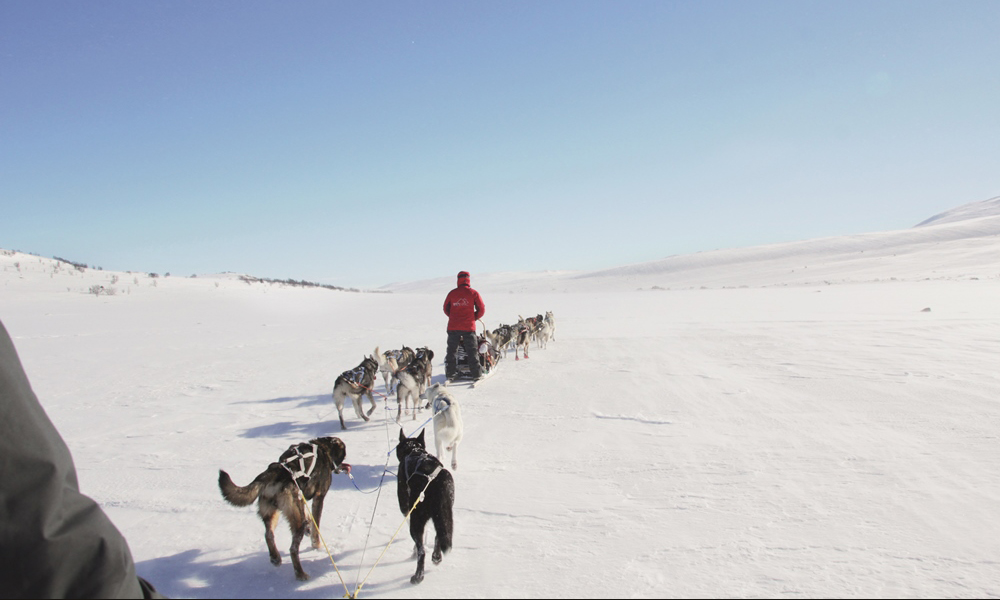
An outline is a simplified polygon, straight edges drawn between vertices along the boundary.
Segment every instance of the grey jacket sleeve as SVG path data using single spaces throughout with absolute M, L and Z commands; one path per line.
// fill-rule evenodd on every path
M 143 598 L 144 594 L 126 541 L 97 504 L 79 491 L 75 469 L 69 450 L 43 409 L 31 388 L 7 331 L 0 322 L 0 566 L 0 596 L 12 598 Z

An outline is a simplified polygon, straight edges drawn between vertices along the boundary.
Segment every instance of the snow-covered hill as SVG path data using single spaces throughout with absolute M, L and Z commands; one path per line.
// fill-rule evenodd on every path
M 987 200 L 966 204 L 944 212 L 929 218 L 917 225 L 917 227 L 932 225 L 938 225 L 963 221 L 974 220 L 983 218 L 1000 216 L 1000 197 L 995 197 Z

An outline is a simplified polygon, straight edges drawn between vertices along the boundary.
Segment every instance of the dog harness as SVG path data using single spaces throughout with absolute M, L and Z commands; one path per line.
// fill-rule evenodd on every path
M 341 378 L 357 387 L 361 386 L 366 372 L 362 365 L 352 370 L 345 371 L 341 374 Z
M 413 472 L 406 477 L 407 487 L 409 487 L 409 481 L 414 477 L 419 475 L 428 478 L 427 486 L 438 476 L 443 469 L 443 465 L 439 462 L 430 474 L 420 472 L 420 466 L 432 457 L 424 450 L 416 457 L 416 463 L 413 468 Z M 405 471 L 410 471 L 411 457 L 407 457 L 403 464 Z
M 284 452 L 279 460 L 281 465 L 286 469 L 300 488 L 304 488 L 308 483 L 308 481 L 316 465 L 317 457 L 317 446 L 313 444 L 301 443 L 303 444 L 292 445 Z
M 444 397 L 440 397 L 435 401 L 434 408 L 434 415 L 442 413 L 450 409 L 451 407 L 451 401 Z M 439 409 L 439 401 L 441 406 Z

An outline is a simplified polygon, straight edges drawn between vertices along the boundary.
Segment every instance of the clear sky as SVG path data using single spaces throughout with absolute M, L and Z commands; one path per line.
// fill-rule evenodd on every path
M 406 2 L 296 1 L 101 1 L 1 0 L 0 5 L 0 247 L 67 259 L 109 269 L 192 275 L 228 271 L 362 287 L 455 274 L 462 269 L 478 272 L 605 268 L 690 252 L 909 227 L 943 210 L 1000 194 L 1000 1 L 860 1 L 446 1 Z

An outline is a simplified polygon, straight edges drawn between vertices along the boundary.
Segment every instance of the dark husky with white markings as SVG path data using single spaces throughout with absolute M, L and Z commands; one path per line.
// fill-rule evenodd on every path
M 344 462 L 347 446 L 337 437 L 323 437 L 313 439 L 309 442 L 293 445 L 281 455 L 278 462 L 272 463 L 247 486 L 237 486 L 226 471 L 220 469 L 218 482 L 223 498 L 232 505 L 242 507 L 257 502 L 259 515 L 265 526 L 265 539 L 272 564 L 278 566 L 282 562 L 274 540 L 274 532 L 282 513 L 288 521 L 293 536 L 289 551 L 297 579 L 306 581 L 309 577 L 302 568 L 299 559 L 299 546 L 307 531 L 311 531 L 311 540 L 314 548 L 320 548 L 319 528 L 325 496 L 330 488 L 333 473 L 350 472 L 350 465 Z M 312 515 L 317 527 L 312 528 L 303 496 L 312 502 Z
M 405 515 L 410 513 L 410 535 L 414 542 L 417 559 L 416 573 L 411 577 L 411 584 L 420 583 L 424 577 L 425 552 L 423 542 L 424 530 L 428 520 L 433 521 L 435 532 L 435 542 L 432 560 L 435 564 L 440 563 L 444 554 L 452 548 L 453 528 L 453 508 L 455 496 L 454 479 L 437 458 L 427 452 L 424 440 L 424 429 L 417 438 L 407 438 L 401 428 L 396 453 L 400 463 L 397 475 L 397 495 L 401 512 Z M 423 500 L 417 503 L 423 493 Z
M 351 398 L 357 415 L 365 421 L 370 421 L 369 417 L 377 406 L 372 394 L 372 390 L 378 370 L 380 357 L 379 348 L 376 346 L 374 356 L 365 357 L 359 366 L 352 370 L 343 372 L 336 380 L 333 389 L 332 396 L 338 411 L 341 428 L 346 429 L 343 414 L 343 410 L 346 398 Z M 372 406 L 366 415 L 362 408 L 362 396 L 367 396 Z

